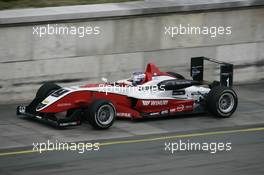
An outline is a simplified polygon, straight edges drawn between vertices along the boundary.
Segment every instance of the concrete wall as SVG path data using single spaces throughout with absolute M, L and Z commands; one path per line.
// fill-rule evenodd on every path
M 189 76 L 189 71 L 190 57 L 197 56 L 204 56 L 235 64 L 235 82 L 237 83 L 262 80 L 264 76 L 264 7 L 255 7 L 247 9 L 236 9 L 195 12 L 175 13 L 145 16 L 124 17 L 119 19 L 115 18 L 99 19 L 95 20 L 85 19 L 76 22 L 74 21 L 50 23 L 53 25 L 58 24 L 64 26 L 100 26 L 100 34 L 81 38 L 77 36 L 61 35 L 57 35 L 40 37 L 33 35 L 33 31 L 32 27 L 38 25 L 36 24 L 24 24 L 16 26 L 0 26 L 0 102 L 3 103 L 21 100 L 27 100 L 33 98 L 37 88 L 45 81 L 53 81 L 57 82 L 61 85 L 71 85 L 83 83 L 99 82 L 101 77 L 106 77 L 112 80 L 129 77 L 131 71 L 142 70 L 149 61 L 155 63 L 163 70 L 176 71 L 186 76 Z M 180 24 L 184 25 L 205 26 L 232 26 L 232 34 L 228 36 L 221 36 L 214 38 L 208 36 L 196 35 L 183 35 L 172 38 L 164 34 L 164 27 L 169 25 L 176 26 Z M 38 24 L 40 26 L 46 24 Z

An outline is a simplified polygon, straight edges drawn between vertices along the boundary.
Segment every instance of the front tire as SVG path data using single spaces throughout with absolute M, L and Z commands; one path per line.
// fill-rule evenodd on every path
M 42 85 L 38 90 L 35 97 L 32 102 L 28 105 L 27 110 L 27 112 L 34 114 L 37 113 L 36 110 L 37 107 L 39 103 L 40 103 L 48 96 L 55 91 L 61 88 L 61 87 L 53 83 L 46 83 Z
M 91 104 L 86 114 L 88 121 L 94 128 L 99 129 L 107 129 L 112 126 L 116 117 L 116 111 L 114 106 L 110 101 L 106 100 L 97 100 Z
M 36 98 L 45 98 L 53 92 L 61 88 L 61 87 L 54 83 L 50 83 L 48 82 L 44 84 L 38 89 L 38 90 L 36 94 Z
M 208 94 L 206 100 L 206 106 L 208 111 L 214 115 L 218 117 L 226 118 L 231 116 L 235 111 L 237 107 L 238 101 L 238 100 L 237 96 L 234 90 L 228 87 L 221 86 L 217 86 L 213 88 L 212 88 L 210 92 Z

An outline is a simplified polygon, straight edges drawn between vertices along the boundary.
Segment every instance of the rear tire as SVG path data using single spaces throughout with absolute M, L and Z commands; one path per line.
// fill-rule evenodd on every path
M 234 90 L 228 87 L 221 86 L 217 86 L 213 88 L 212 88 L 210 92 L 208 94 L 206 100 L 206 106 L 208 111 L 214 115 L 218 117 L 226 118 L 231 116 L 235 111 L 237 107 L 238 101 L 238 100 L 237 96 Z
M 107 129 L 112 126 L 115 120 L 116 116 L 116 111 L 114 106 L 110 101 L 106 100 L 97 100 L 91 104 L 85 115 L 86 116 L 88 121 L 94 128 L 99 129 Z

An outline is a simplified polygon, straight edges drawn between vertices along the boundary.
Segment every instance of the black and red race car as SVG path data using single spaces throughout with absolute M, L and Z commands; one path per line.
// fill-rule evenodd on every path
M 94 127 L 100 129 L 105 129 L 110 127 L 114 122 L 116 117 L 137 119 L 140 118 L 147 118 L 165 116 L 175 116 L 176 114 L 199 113 L 208 112 L 218 117 L 228 117 L 232 115 L 236 109 L 238 101 L 236 93 L 231 89 L 233 80 L 233 65 L 204 57 L 196 57 L 191 59 L 191 74 L 192 80 L 186 79 L 181 75 L 173 72 L 162 72 L 153 64 L 148 64 L 145 72 L 134 72 L 131 78 L 126 79 L 115 82 L 107 82 L 96 84 L 89 84 L 81 86 L 67 87 L 61 87 L 52 83 L 46 83 L 40 87 L 33 101 L 27 106 L 17 106 L 17 114 L 30 117 L 38 120 L 45 121 L 60 127 L 80 125 L 84 118 Z M 205 60 L 214 62 L 220 65 L 220 81 L 215 81 L 211 83 L 203 81 L 204 63 Z

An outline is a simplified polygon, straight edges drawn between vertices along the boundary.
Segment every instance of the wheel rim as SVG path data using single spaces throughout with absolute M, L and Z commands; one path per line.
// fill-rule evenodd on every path
M 229 93 L 225 93 L 221 95 L 218 102 L 219 110 L 224 113 L 227 113 L 231 112 L 234 107 L 235 103 L 234 96 L 231 94 Z
M 104 105 L 100 107 L 97 112 L 97 118 L 99 122 L 103 125 L 107 125 L 111 123 L 114 117 L 114 114 L 115 112 L 112 106 L 110 105 Z

